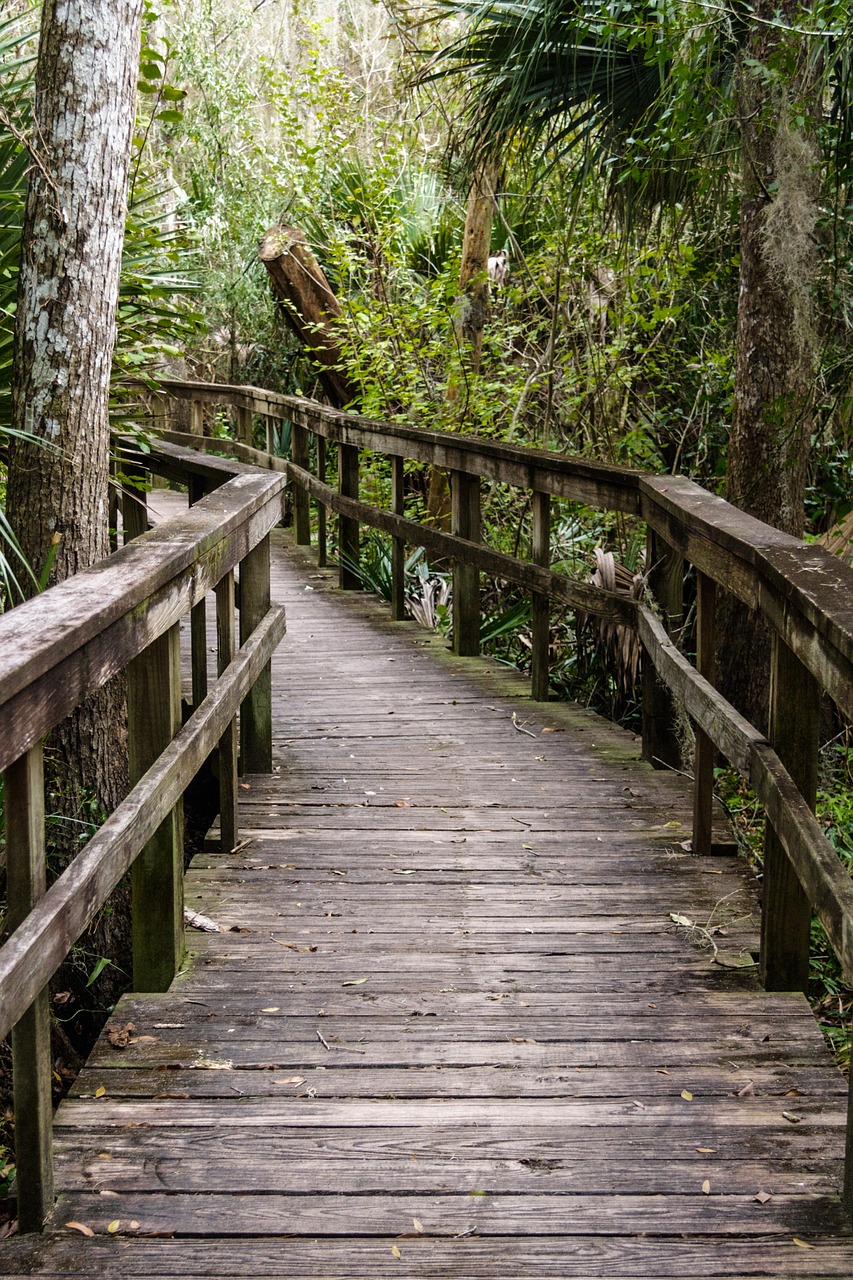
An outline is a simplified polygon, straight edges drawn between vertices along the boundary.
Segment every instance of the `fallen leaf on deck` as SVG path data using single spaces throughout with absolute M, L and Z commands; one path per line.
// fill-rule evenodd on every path
M 687 1089 L 681 1090 L 681 1096 L 684 1100 L 691 1101 L 693 1100 L 693 1093 Z
M 743 1087 L 736 1092 L 735 1096 L 741 1097 L 754 1095 L 755 1091 L 754 1088 L 754 1084 L 752 1081 L 748 1081 Z
M 632 1100 L 634 1106 L 641 1110 L 646 1110 L 646 1105 L 637 1100 Z
M 128 1224 L 128 1228 L 132 1230 L 138 1230 L 140 1226 L 139 1222 L 135 1220 L 131 1220 Z
M 74 1230 L 85 1236 L 90 1238 L 94 1237 L 94 1231 L 89 1227 L 84 1224 L 75 1221 L 71 1221 L 64 1224 L 68 1229 Z
M 793 1124 L 797 1124 L 801 1122 L 803 1118 L 801 1115 L 791 1112 L 785 1111 L 782 1113 L 784 1118 Z
M 481 1190 L 475 1190 L 468 1193 L 470 1197 L 485 1197 L 490 1195 L 489 1191 Z
M 289 1077 L 276 1079 L 271 1083 L 283 1085 L 298 1086 L 305 1083 L 306 1078 L 301 1076 L 291 1076 Z
M 110 1044 L 115 1048 L 122 1049 L 126 1047 L 131 1041 L 132 1034 L 135 1030 L 135 1024 L 128 1023 L 121 1027 L 114 1025 L 107 1027 L 107 1037 Z
M 694 921 L 685 915 L 671 912 L 670 915 L 670 919 L 679 926 L 686 927 L 694 927 Z
M 416 1232 L 423 1234 L 424 1232 L 424 1228 L 421 1222 L 417 1218 L 413 1218 L 413 1226 Z
M 713 960 L 714 963 L 723 967 L 736 968 L 756 967 L 757 963 L 749 952 L 718 951 Z
M 112 1220 L 107 1226 L 107 1232 L 111 1234 L 115 1234 L 119 1229 L 121 1225 L 121 1220 Z
M 702 1185 L 702 1194 L 709 1195 L 711 1190 L 711 1186 L 710 1181 L 706 1179 Z
M 700 1153 L 707 1154 L 717 1153 L 717 1148 L 700 1147 L 696 1147 L 695 1150 Z
M 208 1059 L 201 1055 L 191 1066 L 191 1069 L 222 1070 L 233 1071 L 233 1063 L 229 1060 Z
M 806 1242 L 798 1237 L 793 1237 L 792 1242 L 796 1246 L 807 1249 L 814 1249 L 815 1246 Z
M 534 1044 L 536 1043 L 535 1039 L 528 1037 L 511 1037 L 509 1042 L 517 1044 Z
M 185 907 L 183 914 L 184 923 L 190 927 L 200 931 L 211 932 L 221 932 L 228 931 L 228 928 L 219 924 L 209 917 L 200 913 L 195 912 Z
M 401 1259 L 401 1251 L 397 1245 L 393 1245 L 390 1251 L 393 1257 L 397 1259 Z
M 106 1087 L 102 1085 L 96 1089 L 94 1097 L 100 1098 L 105 1096 L 107 1092 Z
M 368 976 L 350 980 L 345 980 L 341 985 L 345 987 L 361 985 L 369 981 Z
M 758 1202 L 763 1205 L 772 1199 L 772 1195 L 764 1191 L 760 1191 L 755 1195 L 754 1199 Z
M 266 1013 L 271 1013 L 280 1011 L 280 1007 L 276 1006 L 269 1007 L 264 1007 L 259 1011 Z
M 392 869 L 393 873 L 406 876 L 412 875 L 417 873 L 415 869 L 398 869 L 394 868 L 396 869 Z

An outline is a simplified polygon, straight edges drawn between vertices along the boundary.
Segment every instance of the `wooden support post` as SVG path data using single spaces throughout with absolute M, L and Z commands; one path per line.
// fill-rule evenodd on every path
M 327 519 L 326 506 L 318 500 L 317 507 L 317 562 L 319 567 L 324 567 L 327 563 Z M 326 483 L 327 449 L 327 443 L 325 437 L 317 434 L 317 475 L 322 483 Z
M 275 420 L 273 416 L 269 415 L 265 415 L 265 424 L 266 450 L 268 454 L 274 454 L 275 450 L 275 428 L 274 424 Z
M 191 400 L 190 405 L 190 434 L 195 436 L 202 437 L 204 433 L 203 424 L 203 413 L 204 409 L 203 402 L 198 400 Z
M 250 446 L 252 443 L 252 411 L 248 408 L 242 406 L 237 408 L 237 429 L 236 434 L 238 442 Z
M 766 990 L 806 991 L 808 983 L 811 916 L 811 903 L 803 890 L 775 832 L 768 821 L 765 834 L 760 978 Z M 772 647 L 770 701 L 770 741 L 806 802 L 814 811 L 817 788 L 820 705 L 820 688 L 816 680 L 778 635 L 774 633 Z
M 181 802 L 166 814 L 157 831 L 134 862 L 132 870 L 133 990 L 141 992 L 161 992 L 168 989 L 180 965 L 183 934 L 183 810 Z M 176 624 L 150 644 L 127 668 L 129 775 L 133 787 L 171 741 L 181 725 L 181 684 L 179 628 Z
M 842 1204 L 849 1218 L 853 1219 L 853 1072 L 851 1072 L 848 1093 L 848 1101 L 845 1154 L 844 1181 L 842 1193 Z
M 475 567 L 453 559 L 453 652 L 463 656 L 475 656 L 480 654 L 480 621 L 479 572 Z M 451 472 L 452 534 L 473 541 L 480 541 L 480 481 L 478 476 L 455 470 Z
M 549 689 L 550 609 L 549 596 L 534 592 L 532 599 L 532 635 L 531 696 L 534 701 L 547 701 Z M 533 520 L 532 559 L 535 564 L 550 568 L 550 527 L 551 519 L 550 494 L 533 491 Z
M 208 692 L 207 631 L 206 600 L 202 599 L 192 608 L 190 620 L 191 644 L 192 694 L 193 709 L 197 709 Z M 189 479 L 189 502 L 191 506 L 205 497 L 205 485 L 200 477 L 191 475 Z
M 359 563 L 359 549 L 360 533 L 358 519 L 341 516 L 339 520 L 339 555 L 340 559 L 339 582 L 341 588 L 347 590 L 361 590 L 362 583 L 354 569 L 345 565 L 344 556 L 354 565 Z M 340 444 L 338 450 L 339 491 L 342 495 L 357 499 L 359 495 L 359 453 L 357 445 Z
M 169 430 L 171 421 L 170 408 L 170 400 L 168 396 L 155 393 L 151 397 L 152 411 L 152 429 L 158 433 Z
M 391 553 L 391 598 L 392 616 L 395 621 L 403 621 L 406 617 L 405 588 L 405 539 L 393 537 Z M 392 512 L 397 515 L 404 516 L 404 458 L 396 456 L 391 456 Z
M 123 464 L 122 469 L 127 481 L 123 486 L 122 501 L 123 541 L 125 545 L 134 538 L 148 531 L 147 495 L 146 490 L 149 480 L 149 474 L 144 468 L 130 464 Z
M 712 853 L 712 830 L 715 745 L 702 729 L 695 726 L 692 848 L 694 853 L 704 855 Z M 697 568 L 696 627 L 697 671 L 713 685 L 716 674 L 715 647 L 716 583 Z
M 241 771 L 245 773 L 270 773 L 272 769 L 271 664 L 266 664 L 251 691 L 241 705 L 240 722 Z M 269 611 L 271 598 L 270 589 L 270 561 L 269 538 L 268 534 L 240 563 L 240 644 L 244 644 Z
M 232 852 L 238 843 L 238 770 L 236 720 L 232 720 L 221 737 L 218 750 L 219 776 L 221 852 L 225 853 Z M 235 648 L 235 595 L 233 571 L 229 571 L 216 586 L 217 630 L 217 670 L 220 677 L 233 659 Z
M 664 684 L 658 680 L 651 660 L 644 654 L 642 681 L 642 756 L 657 768 L 670 767 L 681 768 L 681 755 L 675 728 L 675 716 L 672 697 Z M 669 635 L 677 638 L 683 623 L 683 559 L 650 529 L 647 541 L 647 579 L 650 596 L 662 612 L 664 624 Z
M 49 995 L 45 987 L 12 1030 L 12 1040 L 18 1212 L 19 1232 L 40 1232 L 53 1203 L 52 1074 Z M 42 747 L 39 743 L 11 766 L 4 776 L 8 912 L 7 930 L 15 931 L 43 895 L 46 887 L 44 788 Z
M 294 482 L 293 489 L 293 502 L 295 537 L 297 545 L 310 545 L 310 509 L 308 492 Z M 294 464 L 305 470 L 309 470 L 309 434 L 307 429 L 294 422 L 292 426 L 291 447 L 291 459 Z

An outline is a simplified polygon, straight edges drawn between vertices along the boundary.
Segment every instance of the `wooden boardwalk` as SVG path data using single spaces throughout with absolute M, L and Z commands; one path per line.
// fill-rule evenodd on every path
M 687 849 L 691 799 L 681 780 L 641 765 L 633 737 L 569 705 L 531 705 L 515 675 L 488 663 L 455 659 L 411 624 L 393 624 L 373 600 L 342 594 L 280 535 L 273 592 L 287 604 L 289 633 L 274 662 L 276 775 L 247 779 L 241 792 L 243 844 L 235 855 L 203 854 L 187 876 L 187 904 L 230 928 L 227 933 L 188 932 L 188 965 L 168 995 L 125 997 L 56 1120 L 58 1204 L 46 1237 L 5 1243 L 3 1274 L 153 1277 L 478 1277 L 850 1277 L 853 1249 L 838 1203 L 847 1094 L 802 996 L 761 993 L 751 969 L 728 967 L 757 946 L 753 885 L 735 857 L 693 858 Z

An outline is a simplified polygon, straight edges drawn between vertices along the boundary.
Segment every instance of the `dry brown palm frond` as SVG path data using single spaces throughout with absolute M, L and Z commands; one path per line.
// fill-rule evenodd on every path
M 613 713 L 618 718 L 632 701 L 640 669 L 640 647 L 636 632 L 612 621 L 578 615 L 579 642 L 588 638 L 604 671 L 613 681 L 617 694 L 617 703 Z M 591 584 L 609 592 L 624 595 L 633 600 L 642 599 L 644 584 L 643 572 L 633 573 L 615 558 L 614 553 L 595 547 L 596 568 L 590 576 Z

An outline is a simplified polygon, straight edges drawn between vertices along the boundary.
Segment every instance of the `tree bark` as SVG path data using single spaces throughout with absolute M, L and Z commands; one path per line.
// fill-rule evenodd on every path
M 343 356 L 338 335 L 334 326 L 342 314 L 339 302 L 303 233 L 297 227 L 282 225 L 268 230 L 259 244 L 259 256 L 268 271 L 276 297 L 285 304 L 283 310 L 288 324 L 314 361 L 325 392 L 332 404 L 340 408 L 356 398 L 357 391 L 343 372 Z
M 794 20 L 799 6 L 791 1 L 761 0 L 755 4 L 751 32 L 737 75 L 742 152 L 742 186 L 740 220 L 740 278 L 733 419 L 728 449 L 726 495 L 729 501 L 763 521 L 798 537 L 803 533 L 805 488 L 811 425 L 816 348 L 809 292 L 819 191 L 819 155 L 813 132 L 794 121 L 807 114 L 815 84 L 803 38 L 780 27 L 778 18 Z M 720 654 L 721 684 L 727 697 L 760 728 L 766 725 L 769 684 L 769 635 L 767 627 L 730 597 L 721 605 Z
M 43 573 L 54 555 L 48 582 L 56 583 L 109 555 L 109 455 L 108 393 L 115 329 L 139 53 L 142 0 L 44 0 L 37 67 L 31 168 L 22 240 L 12 384 L 12 426 L 29 431 L 51 448 L 12 440 L 6 510 L 24 552 L 37 573 Z M 48 813 L 60 813 L 66 821 L 55 828 L 69 856 L 80 845 L 81 823 L 115 807 L 126 789 L 126 756 L 122 689 L 110 686 L 57 729 L 48 750 Z

